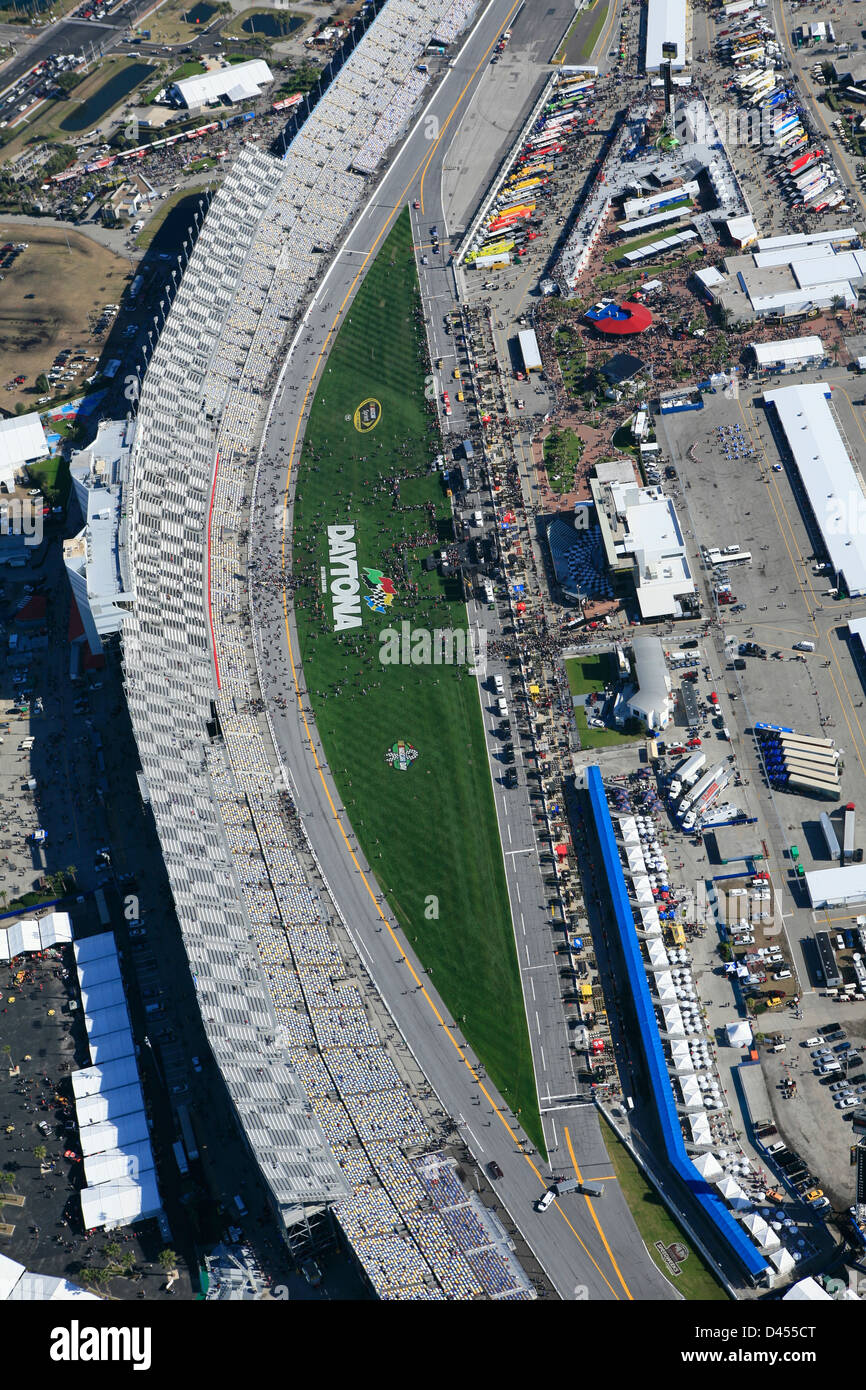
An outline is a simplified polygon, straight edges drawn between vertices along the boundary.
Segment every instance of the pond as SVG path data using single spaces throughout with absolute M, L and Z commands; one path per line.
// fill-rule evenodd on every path
M 207 23 L 216 13 L 216 7 L 205 3 L 197 3 L 194 7 L 183 13 L 182 18 L 185 23 L 195 25 L 202 25 Z
M 73 108 L 60 123 L 60 129 L 69 132 L 78 132 L 91 129 L 117 104 L 147 77 L 153 75 L 155 69 L 148 64 L 135 63 L 119 71 L 92 94 L 90 98 Z
M 241 26 L 244 33 L 249 34 L 261 34 L 271 38 L 282 38 L 290 36 L 295 30 L 301 27 L 305 23 L 304 16 L 276 14 L 272 12 L 256 12 L 245 19 Z

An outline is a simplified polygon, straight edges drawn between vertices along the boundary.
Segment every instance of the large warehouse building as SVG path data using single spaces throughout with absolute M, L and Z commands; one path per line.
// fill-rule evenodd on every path
M 264 60 L 257 59 L 181 79 L 169 87 L 169 97 L 178 105 L 194 110 L 225 100 L 233 103 L 252 99 L 259 96 L 262 88 L 273 82 L 273 75 Z
M 835 574 L 834 583 L 853 597 L 866 594 L 866 499 L 830 406 L 830 388 L 826 382 L 794 385 L 763 393 L 765 402 L 773 408 L 790 450 Z
M 686 64 L 686 0 L 649 0 L 647 12 L 646 31 L 645 67 L 647 72 L 656 72 L 666 60 L 665 45 L 670 44 L 675 46 L 676 52 L 671 61 L 673 69 L 683 69 Z

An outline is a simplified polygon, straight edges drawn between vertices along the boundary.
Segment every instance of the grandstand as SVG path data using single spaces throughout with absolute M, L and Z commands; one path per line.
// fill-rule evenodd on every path
M 290 1247 L 296 1254 L 329 1238 L 332 1212 L 375 1293 L 382 1298 L 424 1299 L 533 1296 L 523 1273 L 499 1254 L 495 1241 L 463 1248 L 406 1156 L 435 1149 L 434 1137 L 368 1017 L 363 994 L 347 975 L 348 938 L 340 936 L 321 881 L 310 880 L 286 827 L 292 808 L 273 771 L 276 752 L 250 708 L 258 697 L 242 548 L 259 433 L 279 364 L 279 350 L 314 286 L 320 262 L 312 247 L 333 250 L 361 202 L 368 174 L 406 126 L 422 89 L 413 73 L 433 31 L 455 37 L 468 22 L 477 0 L 435 1 L 423 9 L 408 0 L 389 0 L 279 161 L 249 146 L 244 149 L 211 205 L 142 387 L 134 448 L 129 549 L 135 603 L 123 630 L 124 678 L 146 793 L 153 811 L 207 1036 Z M 357 960 L 353 973 L 372 994 L 373 986 Z

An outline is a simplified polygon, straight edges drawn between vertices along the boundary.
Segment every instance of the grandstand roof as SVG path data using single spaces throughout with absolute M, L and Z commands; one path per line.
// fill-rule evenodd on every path
M 832 565 L 852 597 L 866 593 L 866 499 L 830 406 L 830 388 L 826 382 L 793 385 L 765 392 L 764 401 L 774 406 L 810 502 L 814 516 Z

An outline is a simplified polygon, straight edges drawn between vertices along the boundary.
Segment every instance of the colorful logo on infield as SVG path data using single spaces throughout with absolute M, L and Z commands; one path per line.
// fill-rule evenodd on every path
M 389 747 L 385 754 L 385 761 L 391 767 L 397 770 L 406 771 L 418 757 L 418 750 L 411 745 L 402 740 L 398 740 Z
M 353 426 L 359 432 L 369 432 L 374 429 L 381 419 L 382 411 L 381 405 L 375 398 L 368 398 L 357 407 L 353 416 Z
M 362 568 L 362 574 L 365 582 L 371 592 L 364 596 L 364 602 L 372 611 L 384 614 L 387 608 L 391 606 L 396 592 L 393 581 L 380 570 L 372 568 Z

